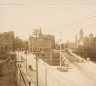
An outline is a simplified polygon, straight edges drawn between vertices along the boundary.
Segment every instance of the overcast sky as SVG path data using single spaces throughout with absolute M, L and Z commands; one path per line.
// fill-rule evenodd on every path
M 28 39 L 28 38 L 32 33 L 32 29 L 35 28 L 42 28 L 42 32 L 45 34 L 49 34 L 49 33 L 55 36 L 56 41 L 58 41 L 59 38 L 60 40 L 60 31 L 61 33 L 61 37 L 64 43 L 65 42 L 68 40 L 70 41 L 74 41 L 76 33 L 79 34 L 79 30 L 82 29 L 83 29 L 84 33 L 84 35 L 88 35 L 89 33 L 93 33 L 95 37 L 96 35 L 96 0 L 0 0 L 0 33 L 8 31 L 12 31 L 11 30 L 15 32 L 15 36 L 18 36 L 23 39 Z

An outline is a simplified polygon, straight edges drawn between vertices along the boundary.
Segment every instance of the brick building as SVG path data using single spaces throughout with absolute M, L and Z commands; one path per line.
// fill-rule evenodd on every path
M 14 32 L 12 31 L 8 32 L 4 32 L 3 34 L 0 34 L 0 52 L 9 52 L 11 49 L 12 51 L 13 41 L 12 39 L 14 38 Z
M 42 52 L 42 51 L 45 52 L 49 52 L 55 45 L 55 37 L 52 35 L 43 35 L 41 30 L 40 34 L 42 35 L 39 35 L 39 38 L 38 36 L 36 41 L 36 37 L 30 36 L 28 40 L 28 44 L 29 52 L 35 52 L 36 50 L 36 43 L 37 45 L 37 51 Z

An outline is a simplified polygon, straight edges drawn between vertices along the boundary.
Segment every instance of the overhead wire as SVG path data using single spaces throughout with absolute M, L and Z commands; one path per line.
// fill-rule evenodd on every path
M 83 3 L 75 3 L 77 4 L 71 3 L 16 3 L 18 4 L 14 3 L 0 3 L 0 5 L 27 5 L 25 6 L 30 5 L 80 5 L 78 6 L 83 5 L 96 5 L 96 3 L 90 3 L 92 4 L 88 3 L 89 4 Z
M 88 20 L 95 18 L 96 18 L 96 16 L 93 16 L 82 20 L 76 21 L 69 24 L 65 25 L 61 28 L 59 28 L 59 30 L 62 29 L 67 29 L 63 27 L 68 27 L 80 22 L 82 22 Z

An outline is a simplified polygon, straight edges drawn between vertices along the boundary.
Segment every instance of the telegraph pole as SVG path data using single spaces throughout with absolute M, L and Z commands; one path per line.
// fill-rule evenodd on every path
M 36 86 L 38 86 L 38 63 L 37 50 L 37 37 L 39 33 L 37 32 L 41 32 L 37 29 L 34 29 L 33 31 L 33 35 L 37 36 L 36 37 Z
M 25 50 L 26 58 L 26 73 L 27 71 L 27 42 L 26 45 L 26 52 Z
M 45 86 L 47 86 L 47 66 L 45 69 Z
M 60 67 L 62 67 L 61 60 L 61 32 L 60 35 Z
M 49 54 L 50 58 L 50 65 L 52 65 L 52 54 L 51 43 L 51 36 L 50 39 L 50 56 Z
M 12 38 L 12 34 L 11 37 L 11 52 L 14 50 L 12 49 L 13 47 L 12 41 L 13 43 Z
M 83 46 L 83 57 L 82 62 L 83 60 L 84 58 L 85 60 L 85 53 L 84 44 Z
M 26 52 L 26 73 L 27 71 L 27 50 Z
M 32 38 L 32 54 L 33 52 L 33 36 Z
M 36 73 L 37 85 L 38 86 L 38 62 L 37 51 L 37 29 L 36 32 L 36 71 L 37 69 Z

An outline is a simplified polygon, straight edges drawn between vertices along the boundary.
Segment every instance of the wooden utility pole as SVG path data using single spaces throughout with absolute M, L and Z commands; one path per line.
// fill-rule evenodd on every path
M 33 36 L 32 38 L 32 54 L 33 52 Z
M 25 50 L 26 58 L 26 73 L 27 71 L 27 46 L 28 44 L 26 42 L 26 52 Z
M 41 30 L 35 29 L 33 31 L 33 35 L 37 36 L 36 37 L 36 86 L 38 86 L 38 63 L 37 50 L 37 37 L 40 31 Z
M 50 65 L 52 65 L 52 51 L 51 40 L 51 36 L 50 39 L 50 56 L 49 54 L 50 58 Z
M 62 67 L 61 60 L 61 32 L 60 35 L 60 67 Z
M 27 50 L 26 52 L 26 73 L 27 71 Z
M 45 86 L 47 86 L 47 68 L 45 68 Z

